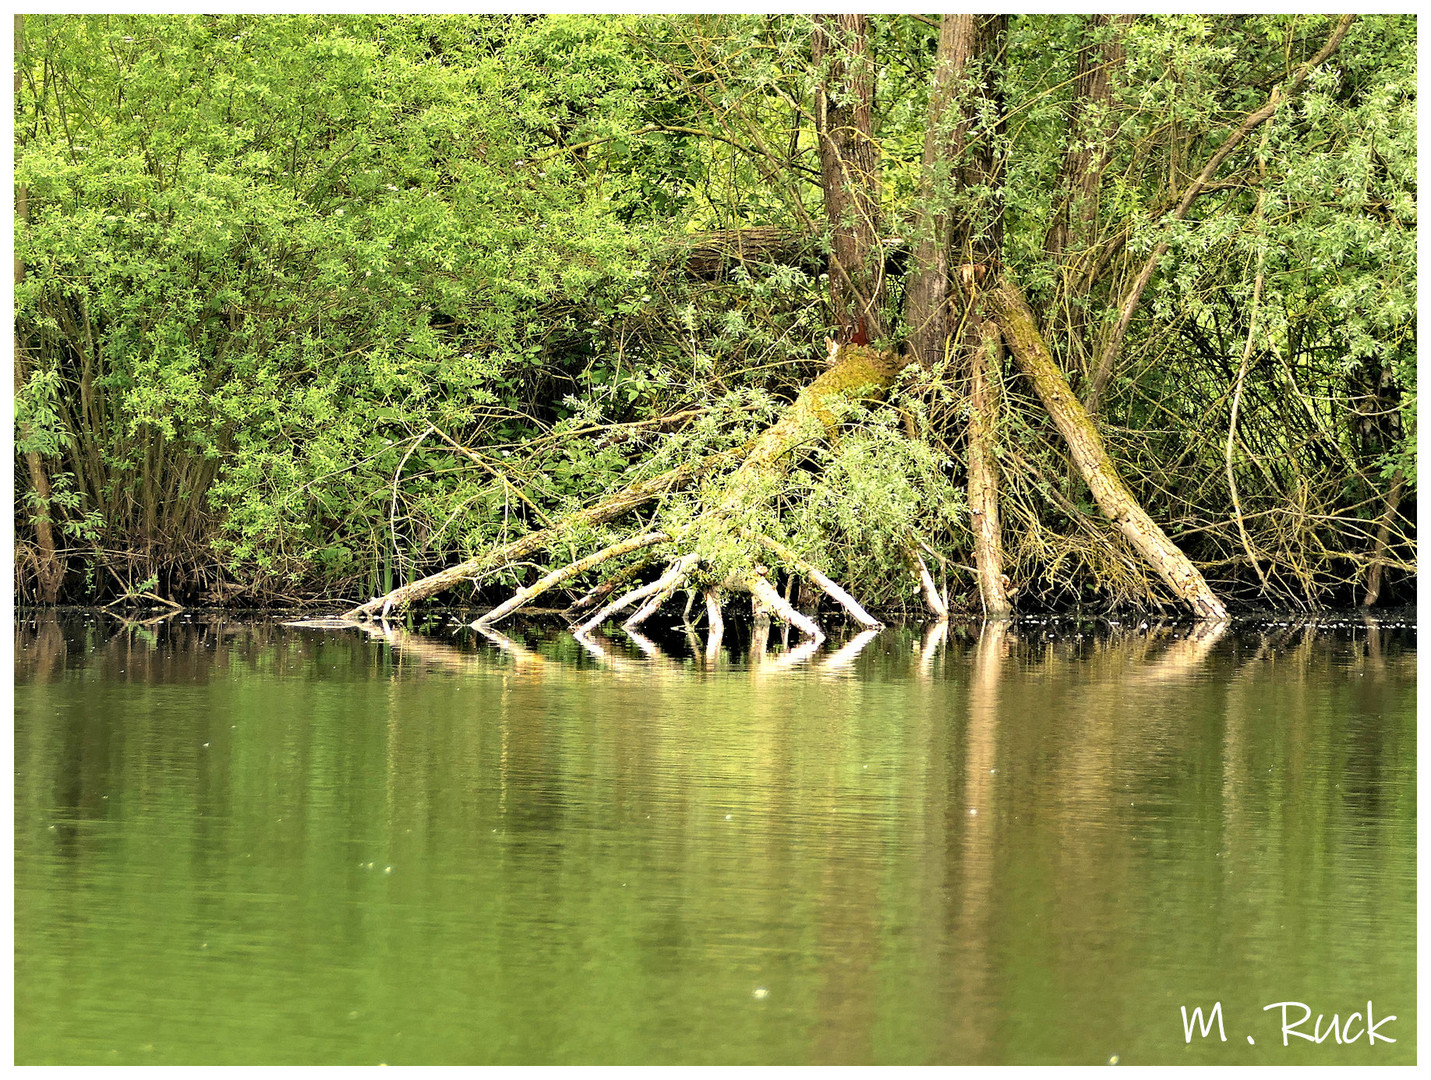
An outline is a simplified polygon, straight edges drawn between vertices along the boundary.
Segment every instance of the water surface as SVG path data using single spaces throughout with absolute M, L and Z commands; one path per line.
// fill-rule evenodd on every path
M 1000 632 L 891 630 L 865 640 L 706 659 L 698 649 L 532 631 L 493 643 L 470 631 L 378 634 L 180 617 L 148 626 L 52 615 L 17 622 L 15 763 L 15 1039 L 17 1063 L 568 1063 L 805 1064 L 1104 1063 L 1405 1063 L 1415 1061 L 1415 630 L 1369 624 L 1120 629 L 1022 624 Z M 1320 1044 L 1281 1035 L 1280 1001 L 1303 1002 L 1322 1017 Z M 1181 1010 L 1218 1003 L 1224 1025 L 1187 1039 Z M 1381 1038 L 1340 1045 L 1328 1031 L 1357 1035 L 1370 1000 Z

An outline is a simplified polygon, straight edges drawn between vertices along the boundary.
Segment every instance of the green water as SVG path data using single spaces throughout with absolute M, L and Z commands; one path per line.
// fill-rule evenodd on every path
M 1415 630 L 1403 627 L 1244 627 L 1189 637 L 1186 628 L 1096 635 L 1025 625 L 1001 633 L 889 631 L 847 648 L 706 659 L 675 644 L 648 655 L 620 634 L 589 649 L 561 633 L 493 643 L 470 631 L 388 635 L 182 618 L 146 627 L 53 615 L 17 623 L 15 718 L 15 1054 L 17 1063 L 771 1063 L 1346 1063 L 1415 1061 Z M 1358 1035 L 1370 999 L 1381 1039 L 1283 1045 L 1278 1001 L 1298 1001 Z M 1225 1024 L 1187 1042 L 1180 1008 L 1217 1003 Z

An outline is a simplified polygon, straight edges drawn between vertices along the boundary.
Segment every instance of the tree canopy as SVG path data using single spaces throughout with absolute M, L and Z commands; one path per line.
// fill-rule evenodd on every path
M 97 601 L 148 593 L 187 601 L 367 599 L 542 533 L 561 565 L 648 531 L 683 538 L 713 584 L 757 564 L 773 579 L 815 566 L 879 611 L 988 605 L 974 574 L 979 522 L 1001 515 L 1002 575 L 1014 607 L 1168 604 L 1178 599 L 1112 522 L 1030 374 L 970 326 L 995 323 L 995 282 L 1020 290 L 1049 356 L 1135 502 L 1232 603 L 1310 606 L 1409 595 L 1415 572 L 1415 15 L 1011 16 L 948 70 L 950 16 L 871 15 L 844 29 L 808 16 L 34 15 L 16 25 L 16 585 L 22 597 Z M 818 402 L 808 392 L 839 364 L 827 341 L 908 359 Z M 458 598 L 490 603 L 546 573 L 530 551 L 496 562 Z M 742 471 L 754 446 L 803 400 L 813 409 L 780 447 L 781 469 Z M 612 581 L 658 579 L 655 542 L 611 555 Z M 940 288 L 938 333 L 909 325 L 910 291 Z M 651 499 L 607 519 L 586 511 L 646 483 Z

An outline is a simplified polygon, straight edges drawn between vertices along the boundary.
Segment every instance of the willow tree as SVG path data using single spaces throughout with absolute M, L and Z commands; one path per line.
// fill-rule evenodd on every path
M 588 632 L 627 609 L 636 608 L 622 625 L 635 631 L 678 589 L 704 591 L 711 627 L 721 626 L 723 594 L 732 591 L 751 594 L 758 611 L 773 611 L 814 640 L 825 636 L 816 621 L 796 609 L 771 583 L 766 561 L 779 561 L 817 586 L 864 627 L 880 625 L 843 586 L 750 522 L 751 509 L 768 499 L 772 481 L 791 468 L 808 439 L 833 436 L 842 407 L 877 398 L 890 387 L 903 364 L 895 354 L 868 346 L 884 339 L 884 263 L 879 224 L 879 175 L 870 119 L 874 72 L 863 15 L 835 15 L 815 17 L 811 52 L 816 74 L 814 114 L 824 204 L 831 236 L 829 270 L 832 305 L 842 340 L 830 339 L 826 370 L 804 388 L 781 418 L 741 449 L 739 466 L 705 493 L 698 514 L 680 526 L 632 536 L 555 568 L 479 618 L 478 625 L 486 628 L 576 577 L 639 549 L 660 546 L 675 550 L 662 574 L 609 600 L 601 590 L 577 607 L 599 606 L 595 613 L 582 615 L 578 629 Z M 505 551 L 499 561 L 485 555 L 357 606 L 346 614 L 365 617 L 431 595 L 512 557 Z M 645 501 L 699 476 L 670 476 L 579 512 L 582 521 L 611 521 L 630 508 L 631 500 Z
M 1415 20 L 1393 16 L 742 16 L 34 17 L 26 22 L 17 118 L 17 354 L 17 533 L 24 595 L 47 596 L 38 568 L 68 559 L 60 594 L 133 592 L 149 578 L 168 596 L 371 596 L 354 610 L 374 615 L 456 587 L 498 620 L 547 595 L 572 600 L 579 623 L 633 609 L 636 624 L 677 592 L 712 616 L 743 593 L 813 631 L 818 596 L 848 611 L 980 610 L 996 619 L 1017 604 L 1168 604 L 1215 616 L 1231 600 L 1305 604 L 1402 594 L 1415 565 Z
M 38 600 L 49 605 L 57 601 L 65 570 L 65 560 L 57 544 L 54 525 L 51 519 L 53 494 L 46 463 L 37 446 L 33 428 L 23 411 L 19 415 L 17 447 L 23 454 L 35 502 L 34 525 L 34 555 Z M 24 402 L 30 380 L 24 345 L 17 326 L 14 338 L 13 373 L 16 402 Z M 21 88 L 24 36 L 24 15 L 16 14 L 14 19 L 15 67 L 15 94 L 19 95 Z M 22 223 L 28 219 L 28 190 L 23 182 L 16 186 L 16 219 Z M 18 253 L 14 260 L 14 281 L 17 288 L 25 281 L 25 263 Z M 17 550 L 17 558 L 23 558 Z
M 987 617 L 1002 619 L 1010 612 L 1000 554 L 992 372 L 1000 350 L 999 323 L 1063 436 L 1098 505 L 1195 615 L 1221 618 L 1227 612 L 1190 561 L 1140 507 L 1120 477 L 1091 424 L 1021 313 L 1016 288 L 1006 283 L 995 290 L 1000 258 L 998 138 L 1002 114 L 998 84 L 1007 25 L 1003 16 L 944 16 L 930 97 L 921 190 L 919 232 L 905 316 L 913 331 L 909 351 L 889 349 L 882 318 L 884 257 L 878 211 L 880 183 L 871 120 L 874 63 L 863 15 L 816 16 L 811 51 L 816 74 L 814 111 L 823 197 L 831 235 L 830 277 L 833 309 L 845 341 L 831 341 L 830 370 L 804 389 L 786 417 L 759 438 L 711 507 L 682 533 L 652 532 L 559 567 L 483 618 L 503 617 L 557 585 L 639 546 L 676 543 L 681 552 L 655 582 L 629 591 L 582 625 L 589 627 L 642 600 L 627 626 L 637 626 L 699 570 L 710 532 L 737 534 L 736 524 L 763 492 L 763 482 L 782 468 L 835 394 L 883 392 L 909 360 L 931 365 L 948 350 L 968 384 L 967 476 L 980 590 Z M 813 636 L 816 625 L 775 594 L 759 564 L 736 565 L 705 585 L 713 606 L 718 586 L 746 590 Z M 425 584 L 360 605 L 350 615 L 383 611 L 451 580 L 449 571 Z M 908 551 L 938 617 L 948 612 L 918 551 Z M 880 340 L 885 352 L 868 349 L 869 341 Z

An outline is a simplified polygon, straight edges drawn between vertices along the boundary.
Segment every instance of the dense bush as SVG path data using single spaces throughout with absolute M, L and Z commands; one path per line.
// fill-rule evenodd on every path
M 682 241 L 704 230 L 766 224 L 821 245 L 824 227 L 810 116 L 809 21 L 791 16 L 26 16 L 15 106 L 17 214 L 17 586 L 36 596 L 38 519 L 56 523 L 66 598 L 93 599 L 149 589 L 184 598 L 358 596 L 459 559 L 670 464 L 741 445 L 817 370 L 831 316 L 818 264 L 740 267 L 714 281 L 682 273 Z M 1005 263 L 1046 306 L 1049 335 L 1076 389 L 1090 379 L 1091 350 L 1155 242 L 1171 245 L 1104 395 L 1103 426 L 1145 503 L 1225 585 L 1280 602 L 1332 597 L 1359 573 L 1379 522 L 1394 521 L 1392 564 L 1414 564 L 1415 430 L 1415 17 L 1364 16 L 1337 55 L 1228 165 L 1222 187 L 1183 222 L 1164 220 L 1177 186 L 1327 31 L 1315 16 L 1141 17 L 1125 29 L 1126 71 L 1106 116 L 1078 129 L 1108 161 L 1094 228 L 1077 246 L 1050 253 L 1076 56 L 1089 39 L 1083 16 L 1015 18 L 1002 71 L 1008 122 L 987 128 L 1006 153 Z M 898 553 L 911 535 L 933 544 L 955 575 L 969 547 L 961 484 L 963 387 L 928 376 L 908 382 L 882 411 L 852 413 L 847 437 L 817 448 L 770 498 L 771 530 L 890 607 L 915 595 Z M 1087 539 L 1086 503 L 1022 384 L 1006 377 L 1003 439 L 1014 576 L 1048 603 L 1118 589 L 1118 549 Z M 887 236 L 910 226 L 936 29 L 918 18 L 879 16 L 873 20 Z M 1237 478 L 1250 539 L 1272 575 L 1258 583 L 1229 523 L 1229 474 Z M 1240 414 L 1230 460 L 1226 445 L 1235 386 Z M 1406 492 L 1399 515 L 1385 509 L 1396 484 Z

